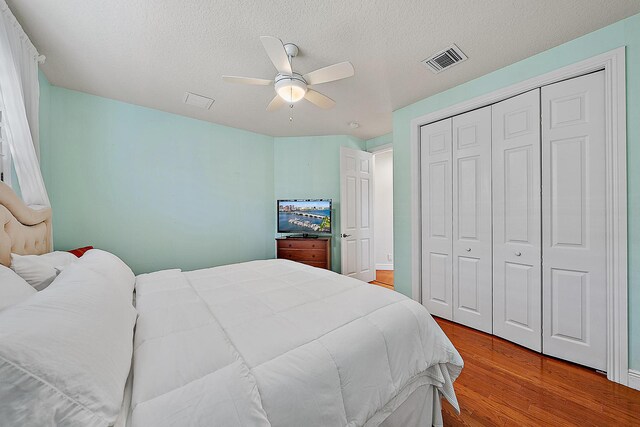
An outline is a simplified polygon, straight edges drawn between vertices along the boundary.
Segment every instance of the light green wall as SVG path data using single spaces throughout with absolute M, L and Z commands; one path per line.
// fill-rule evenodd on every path
M 407 295 L 411 295 L 411 237 L 412 233 L 410 217 L 410 120 L 527 79 L 626 45 L 627 62 L 626 67 L 627 87 L 628 185 L 629 302 L 630 368 L 640 369 L 640 83 L 640 14 L 629 18 L 484 76 L 395 111 L 393 117 L 394 161 L 394 230 L 395 282 L 396 289 Z
M 48 85 L 42 91 L 42 169 L 54 212 L 54 244 L 56 249 L 66 249 L 90 244 L 117 254 L 137 273 L 175 267 L 193 269 L 274 256 L 274 228 L 275 216 L 274 195 L 273 138 Z
M 387 133 L 389 134 L 382 135 L 375 138 L 370 139 L 366 141 L 365 146 L 367 151 L 371 151 L 378 147 L 389 144 L 393 144 L 393 133 Z
M 365 142 L 356 138 L 348 136 L 318 136 L 316 137 L 281 137 L 274 139 L 274 157 L 275 195 L 276 199 L 315 198 L 329 198 L 333 200 L 332 225 L 333 230 L 332 241 L 332 270 L 341 272 L 340 231 L 340 146 L 362 150 L 365 150 Z
M 340 272 L 340 184 L 339 180 L 340 146 L 365 150 L 365 142 L 349 136 L 338 136 L 275 138 L 209 123 L 52 86 L 41 72 L 41 165 L 54 212 L 54 244 L 57 249 L 66 249 L 90 244 L 118 254 L 138 273 L 175 267 L 192 269 L 275 256 L 276 216 L 275 200 L 279 198 L 332 198 L 333 204 L 332 267 Z

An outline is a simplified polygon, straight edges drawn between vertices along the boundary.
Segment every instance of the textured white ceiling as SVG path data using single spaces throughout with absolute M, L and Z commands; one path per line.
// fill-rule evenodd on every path
M 348 134 L 363 138 L 373 137 L 392 131 L 392 111 L 617 21 L 640 11 L 640 1 L 636 0 L 402 0 L 334 0 L 330 1 L 310 0 L 251 1 L 247 0 L 28 0 L 8 0 L 9 5 L 40 52 L 48 57 L 43 69 L 49 80 L 55 85 L 226 125 L 275 136 Z M 301 73 L 349 59 L 355 67 L 355 77 L 315 87 L 338 102 L 336 108 L 325 112 L 302 100 L 293 110 L 294 123 L 289 123 L 289 108 L 268 114 L 264 109 L 275 94 L 272 87 L 250 87 L 223 83 L 222 74 L 272 78 L 276 73 L 260 43 L 259 35 L 272 35 L 297 44 L 301 51 L 293 66 Z M 439 75 L 433 74 L 418 62 L 454 42 L 471 58 Z M 216 99 L 210 111 L 182 103 L 186 90 Z M 362 126 L 354 131 L 348 127 L 350 121 L 358 121 Z

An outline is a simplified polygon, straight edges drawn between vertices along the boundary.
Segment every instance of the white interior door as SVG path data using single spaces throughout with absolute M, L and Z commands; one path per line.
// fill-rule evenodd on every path
M 490 333 L 492 332 L 492 239 L 491 200 L 491 106 L 483 108 L 453 117 L 453 248 L 453 321 Z
M 422 262 L 421 268 L 422 286 L 422 303 L 432 314 L 449 320 L 453 319 L 452 290 L 452 126 L 451 118 L 421 127 L 420 141 L 421 161 Z
M 492 105 L 493 228 L 493 334 L 539 352 L 542 348 L 541 231 L 540 132 L 540 88 Z
M 543 223 L 543 353 L 602 370 L 606 370 L 606 330 L 607 320 L 605 216 L 605 125 L 604 72 L 598 72 L 550 85 L 542 88 L 542 162 L 543 194 L 542 201 Z
M 340 209 L 341 227 L 341 252 L 342 274 L 368 282 L 375 280 L 375 261 L 373 224 L 373 196 L 374 192 L 373 171 L 373 157 L 371 153 L 341 147 L 340 157 L 341 205 Z

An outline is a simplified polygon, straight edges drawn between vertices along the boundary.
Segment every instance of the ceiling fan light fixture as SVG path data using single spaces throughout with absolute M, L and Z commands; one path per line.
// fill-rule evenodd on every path
M 303 99 L 307 91 L 307 86 L 305 82 L 295 76 L 287 76 L 276 80 L 275 85 L 275 89 L 278 95 L 284 100 L 289 103 L 295 103 Z

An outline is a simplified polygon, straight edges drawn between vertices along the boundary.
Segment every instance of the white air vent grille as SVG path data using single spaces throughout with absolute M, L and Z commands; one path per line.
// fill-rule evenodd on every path
M 189 92 L 185 92 L 184 103 L 201 108 L 206 109 L 210 109 L 214 102 L 215 101 L 211 98 L 193 93 Z
M 440 51 L 428 58 L 422 61 L 423 64 L 433 72 L 437 74 L 438 73 L 469 58 L 454 44 L 449 47 Z

